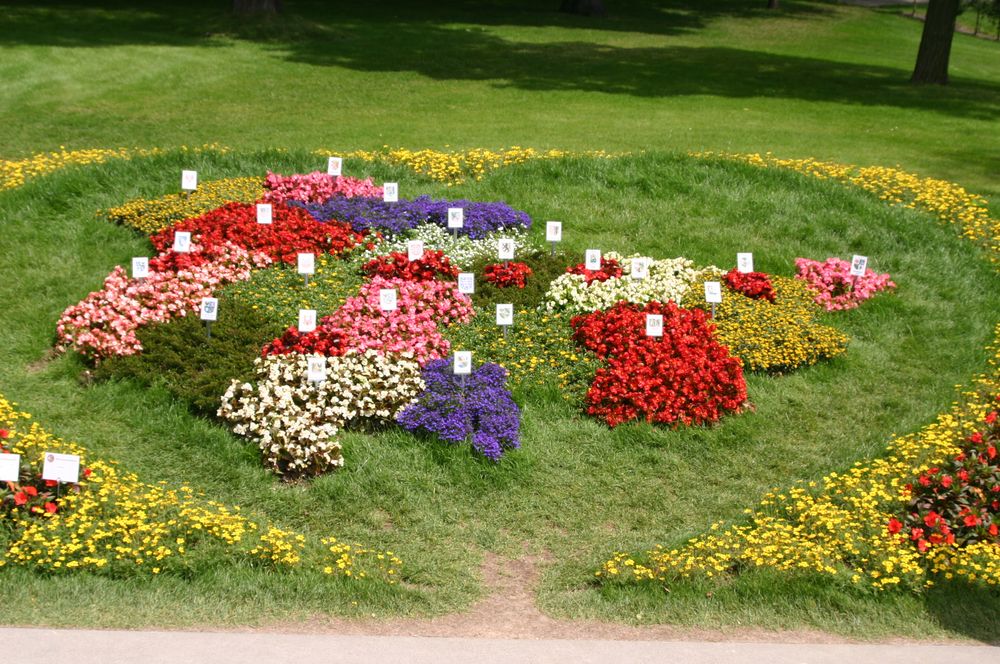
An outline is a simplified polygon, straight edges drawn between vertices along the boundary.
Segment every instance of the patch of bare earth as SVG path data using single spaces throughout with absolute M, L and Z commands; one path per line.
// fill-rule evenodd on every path
M 725 631 L 669 625 L 634 626 L 590 620 L 566 620 L 553 618 L 541 612 L 534 601 L 540 575 L 538 567 L 546 561 L 528 555 L 517 560 L 505 559 L 487 551 L 482 568 L 483 584 L 490 589 L 490 594 L 465 613 L 451 614 L 430 618 L 361 619 L 318 616 L 304 621 L 279 623 L 251 630 L 284 633 L 329 633 L 357 635 L 529 639 L 746 641 L 759 642 L 813 643 L 850 643 L 857 642 L 816 630 L 776 631 L 754 628 L 732 628 Z M 903 639 L 893 639 L 886 642 L 905 644 L 919 642 Z

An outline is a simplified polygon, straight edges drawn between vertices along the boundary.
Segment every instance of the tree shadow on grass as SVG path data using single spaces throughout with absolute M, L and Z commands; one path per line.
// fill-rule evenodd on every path
M 942 627 L 990 645 L 1000 646 L 1000 589 L 989 589 L 955 581 L 934 587 L 926 592 L 925 602 L 928 612 L 935 617 Z

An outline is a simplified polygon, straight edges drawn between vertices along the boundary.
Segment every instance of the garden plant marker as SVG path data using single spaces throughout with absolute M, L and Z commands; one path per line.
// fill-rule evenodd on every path
M 716 305 L 722 302 L 721 282 L 705 282 L 704 286 L 706 302 L 711 304 L 711 314 L 714 319 L 716 310 Z
M 181 185 L 181 189 L 188 194 L 191 192 L 196 190 L 198 185 L 198 175 L 196 170 L 182 170 Z
M 398 183 L 385 182 L 383 186 L 383 202 L 398 202 L 398 198 L 399 192 L 398 187 Z
M 315 255 L 311 253 L 299 253 L 297 256 L 297 270 L 299 274 L 303 275 L 304 285 L 307 288 L 309 284 L 309 276 L 315 273 Z
M 562 223 L 559 221 L 548 221 L 546 224 L 546 239 L 550 244 L 550 255 L 554 257 L 555 253 L 556 244 L 562 240 Z
M 398 296 L 397 289 L 379 289 L 379 299 L 380 309 L 383 311 L 392 311 L 397 309 L 397 298 Z
M 511 260 L 513 260 L 515 252 L 515 243 L 513 239 L 507 238 L 502 238 L 498 240 L 498 258 L 506 264 Z
M 132 257 L 132 276 L 133 278 L 141 281 L 147 278 L 149 273 L 149 261 L 148 257 Z
M 598 249 L 587 249 L 585 255 L 585 269 L 593 271 L 597 271 L 601 269 L 601 251 Z
M 307 333 L 312 332 L 316 329 L 317 323 L 317 311 L 313 309 L 300 309 L 298 313 L 298 331 L 301 333 Z
M 754 271 L 753 254 L 748 252 L 746 253 L 737 253 L 737 268 L 740 273 L 750 273 Z
M 319 383 L 327 380 L 327 360 L 326 356 L 320 355 L 310 355 L 307 361 L 307 382 Z
M 260 203 L 256 205 L 256 220 L 258 224 L 271 224 L 273 219 L 273 208 L 271 203 Z
M 647 336 L 658 337 L 662 340 L 663 332 L 663 314 L 646 314 L 645 331 Z
M 211 339 L 211 327 L 213 322 L 217 320 L 218 308 L 218 299 L 213 297 L 202 298 L 200 310 L 200 319 L 204 321 L 206 326 L 207 338 Z
M 473 294 L 475 291 L 475 277 L 474 273 L 468 272 L 463 272 L 458 275 L 458 284 L 459 292 L 465 294 Z
M 191 249 L 191 233 L 187 231 L 177 231 L 174 235 L 174 239 L 172 247 L 172 250 L 177 253 L 190 253 Z
M 508 327 L 513 324 L 513 303 L 505 303 L 503 304 L 496 304 L 496 324 L 502 327 L 504 338 L 507 338 Z
M 452 230 L 452 236 L 457 238 L 458 230 L 464 227 L 464 208 L 458 207 L 450 207 L 448 210 L 447 227 Z
M 342 173 L 342 169 L 343 161 L 341 157 L 328 157 L 327 174 L 333 176 L 340 176 Z
M 424 244 L 422 240 L 409 240 L 407 243 L 407 256 L 409 261 L 417 261 L 422 259 L 424 254 Z
M 20 477 L 20 455 L 11 453 L 0 454 L 0 482 L 19 482 Z
M 635 280 L 645 280 L 648 276 L 649 259 L 643 257 L 632 259 L 631 266 L 631 278 Z

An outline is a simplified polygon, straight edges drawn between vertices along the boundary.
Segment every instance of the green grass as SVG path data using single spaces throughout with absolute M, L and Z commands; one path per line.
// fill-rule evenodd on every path
M 276 20 L 241 21 L 226 13 L 226 2 L 94 0 L 82 6 L 57 1 L 2 0 L 4 24 L 0 31 L 0 78 L 6 82 L 0 105 L 0 156 L 9 158 L 56 147 L 171 146 L 217 142 L 238 147 L 336 148 L 407 147 L 498 147 L 513 144 L 571 149 L 772 151 L 781 156 L 814 157 L 863 164 L 893 165 L 955 181 L 987 195 L 1000 193 L 995 175 L 1000 167 L 1000 136 L 994 127 L 1000 114 L 1000 44 L 959 35 L 954 40 L 949 87 L 914 87 L 908 84 L 922 24 L 892 14 L 826 2 L 784 1 L 779 12 L 767 12 L 763 3 L 738 0 L 621 0 L 610 5 L 610 17 L 600 20 L 558 14 L 558 0 L 452 0 L 428 4 L 393 0 L 372 4 L 287 0 L 285 14 Z
M 98 286 L 112 266 L 149 251 L 144 239 L 98 219 L 95 212 L 131 198 L 173 192 L 181 167 L 197 167 L 203 179 L 309 169 L 317 159 L 296 151 L 199 155 L 194 160 L 176 154 L 64 171 L 1 194 L 0 301 L 5 302 L 0 337 L 0 387 L 56 434 L 79 441 L 97 454 L 118 460 L 146 481 L 186 482 L 206 494 L 310 534 L 328 534 L 394 550 L 404 559 L 404 585 L 395 589 L 323 581 L 310 574 L 269 575 L 240 567 L 205 571 L 188 584 L 175 579 L 116 581 L 85 576 L 52 578 L 8 569 L 0 601 L 18 608 L 18 623 L 116 626 L 257 624 L 325 613 L 348 615 L 422 615 L 462 610 L 483 593 L 478 570 L 484 551 L 515 559 L 526 552 L 546 558 L 538 601 L 551 614 L 641 623 L 666 621 L 703 626 L 811 627 L 857 637 L 914 636 L 996 638 L 997 596 L 946 588 L 923 597 L 873 596 L 807 578 L 786 580 L 751 574 L 712 593 L 694 583 L 667 596 L 660 589 L 601 589 L 588 582 L 597 566 L 613 551 L 679 543 L 720 519 L 736 519 L 768 489 L 796 478 L 813 479 L 881 453 L 891 433 L 913 431 L 949 405 L 954 386 L 982 369 L 1000 303 L 1000 278 L 976 249 L 919 212 L 889 208 L 865 193 L 788 172 L 653 153 L 623 159 L 538 162 L 497 172 L 483 181 L 451 189 L 415 178 L 403 169 L 371 168 L 375 180 L 398 179 L 404 192 L 505 201 L 538 219 L 563 219 L 566 251 L 578 255 L 591 246 L 730 266 L 737 251 L 752 250 L 759 270 L 790 275 L 794 258 L 865 253 L 900 284 L 897 294 L 879 297 L 857 310 L 824 318 L 853 338 L 846 356 L 784 377 L 751 376 L 747 382 L 757 413 L 726 418 L 718 427 L 670 430 L 638 424 L 609 429 L 577 414 L 559 395 L 539 391 L 524 395 L 523 449 L 494 467 L 459 448 L 446 448 L 397 431 L 345 437 L 346 468 L 306 484 L 283 486 L 262 468 L 253 448 L 209 420 L 194 417 L 162 387 L 148 389 L 128 381 L 79 386 L 80 361 L 70 356 L 42 363 L 53 338 L 53 325 L 61 310 Z

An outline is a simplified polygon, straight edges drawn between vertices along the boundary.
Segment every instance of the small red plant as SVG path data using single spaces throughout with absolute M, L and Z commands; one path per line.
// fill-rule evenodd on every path
M 767 273 L 757 272 L 744 273 L 734 268 L 724 276 L 728 286 L 735 291 L 739 292 L 751 299 L 762 299 L 774 303 L 776 295 Z
M 583 263 L 567 268 L 567 273 L 581 275 L 585 278 L 585 282 L 589 284 L 594 281 L 598 281 L 602 282 L 612 278 L 620 278 L 623 273 L 618 260 L 601 257 L 601 266 L 599 270 L 588 270 Z
M 713 327 L 704 311 L 684 309 L 669 301 L 665 303 L 651 302 L 643 306 L 621 302 L 610 309 L 572 318 L 574 340 L 606 361 L 607 365 L 597 371 L 587 395 L 587 413 L 602 418 L 610 427 L 639 418 L 655 423 L 679 424 L 699 424 L 715 422 L 725 413 L 739 411 L 748 397 L 740 360 L 732 356 L 713 336 Z M 645 317 L 649 314 L 663 314 L 663 337 L 659 338 L 645 336 Z
M 459 275 L 459 269 L 450 262 L 450 258 L 441 251 L 435 250 L 425 250 L 421 259 L 410 261 L 406 252 L 395 252 L 373 259 L 362 266 L 362 270 L 369 278 L 378 276 L 388 279 L 404 279 L 408 281 L 423 281 L 441 278 L 445 280 L 453 279 Z
M 887 526 L 890 534 L 903 533 L 922 553 L 933 547 L 944 545 L 962 545 L 984 541 L 1000 544 L 1000 427 L 998 423 L 998 411 L 994 409 L 984 417 L 983 426 L 964 440 L 959 454 L 945 464 L 927 469 L 919 475 L 916 482 L 908 486 L 911 496 L 903 519 L 892 518 Z
M 500 288 L 516 287 L 522 289 L 526 287 L 527 279 L 534 273 L 527 264 L 519 262 L 511 262 L 506 264 L 500 263 L 487 265 L 484 269 L 484 277 L 486 281 Z

